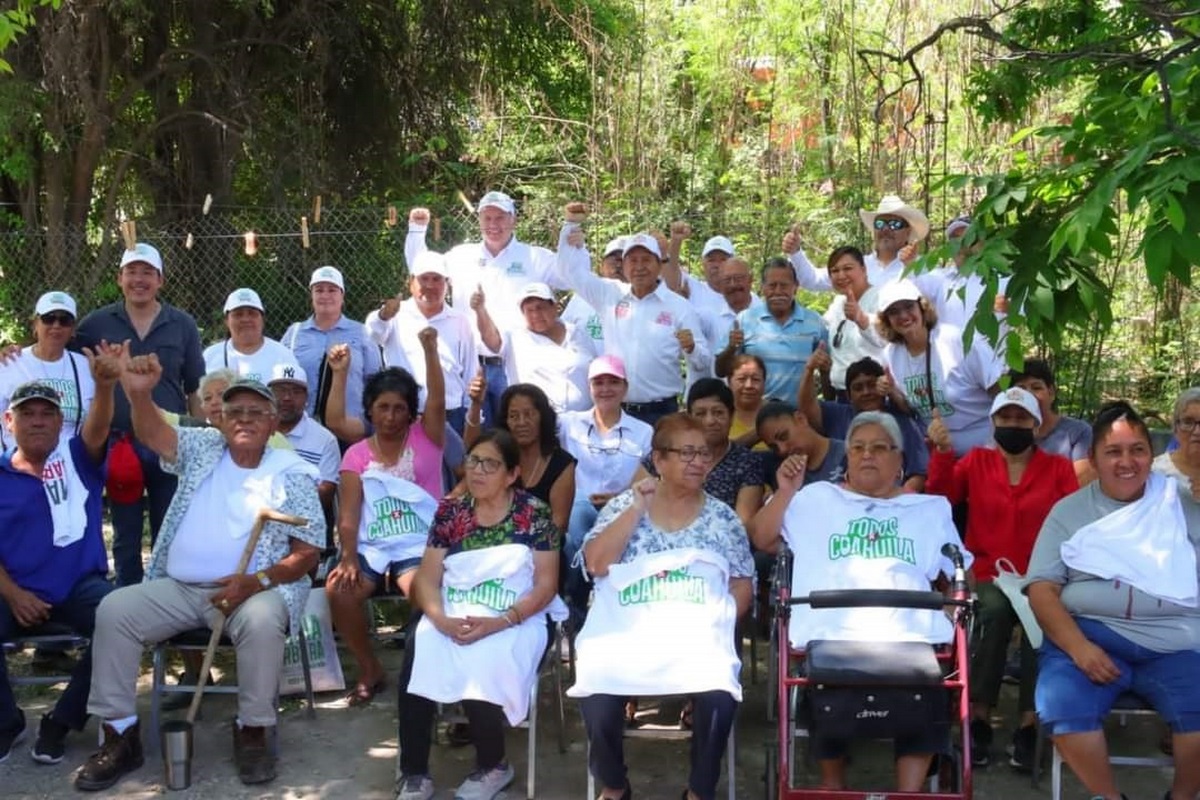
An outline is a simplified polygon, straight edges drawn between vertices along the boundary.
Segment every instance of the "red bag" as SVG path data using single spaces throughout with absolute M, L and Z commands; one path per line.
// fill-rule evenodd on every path
M 108 469 L 106 488 L 110 502 L 121 504 L 131 504 L 141 499 L 144 493 L 144 476 L 141 463 L 133 444 L 131 434 L 125 433 L 111 446 L 108 456 Z

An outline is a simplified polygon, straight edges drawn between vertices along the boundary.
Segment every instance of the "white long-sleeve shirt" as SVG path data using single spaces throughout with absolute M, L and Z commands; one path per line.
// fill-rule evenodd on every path
M 832 291 L 832 283 L 827 269 L 815 267 L 809 259 L 803 249 L 799 249 L 788 258 L 795 270 L 799 286 L 810 291 Z M 882 264 L 874 251 L 864 254 L 864 261 L 870 286 L 880 288 L 903 277 L 907 265 L 897 257 L 887 264 Z M 944 279 L 940 270 L 907 275 L 927 298 L 933 298 L 940 292 Z
M 698 316 L 690 304 L 660 281 L 655 290 L 641 298 L 634 296 L 628 284 L 617 284 L 598 277 L 591 270 L 587 249 L 570 247 L 565 239 L 574 227 L 568 223 L 560 234 L 558 263 L 562 278 L 599 313 L 604 335 L 605 352 L 620 357 L 624 363 L 629 385 L 626 400 L 631 403 L 644 403 L 677 397 L 685 387 L 680 368 L 680 358 L 685 359 L 689 375 L 703 376 L 711 373 L 713 359 Z M 690 330 L 695 344 L 692 353 L 685 353 L 676 338 L 676 332 Z
M 477 286 L 482 287 L 488 312 L 501 334 L 525 328 L 525 321 L 519 308 L 523 290 L 529 283 L 542 282 L 559 289 L 566 288 L 558 278 L 555 254 L 545 248 L 520 242 L 514 236 L 500 253 L 492 255 L 482 242 L 464 243 L 451 249 L 445 256 L 453 291 L 452 304 L 467 314 L 475 331 L 477 353 L 487 356 L 499 355 L 486 346 L 479 335 L 475 311 L 469 308 L 469 300 Z M 405 243 L 405 258 L 410 268 L 419 253 L 427 249 L 425 238 L 426 227 L 410 224 Z
M 383 349 L 385 365 L 401 367 L 409 371 L 421 387 L 421 407 L 424 408 L 426 367 L 424 351 L 417 334 L 426 327 L 432 327 L 438 332 L 437 347 L 445 384 L 445 400 L 447 411 L 468 405 L 467 388 L 478 370 L 475 327 L 469 315 L 446 305 L 441 311 L 427 318 L 411 298 L 402 302 L 396 315 L 388 320 L 382 320 L 377 309 L 367 316 L 364 324 L 369 338 Z

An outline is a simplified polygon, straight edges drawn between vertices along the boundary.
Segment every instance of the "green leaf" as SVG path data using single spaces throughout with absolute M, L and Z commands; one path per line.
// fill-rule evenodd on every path
M 1178 233 L 1182 233 L 1185 225 L 1185 215 L 1183 209 L 1176 198 L 1174 194 L 1167 194 L 1164 198 L 1165 204 L 1163 210 L 1165 216 L 1173 229 Z

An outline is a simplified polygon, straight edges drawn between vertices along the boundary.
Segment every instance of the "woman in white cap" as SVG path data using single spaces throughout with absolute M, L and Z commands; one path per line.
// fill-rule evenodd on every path
M 369 338 L 363 324 L 348 318 L 343 314 L 345 284 L 342 272 L 333 266 L 322 266 L 313 272 L 309 282 L 313 315 L 301 322 L 292 323 L 281 338 L 282 343 L 290 349 L 308 376 L 309 386 L 307 412 L 324 425 L 324 411 L 332 376 L 325 362 L 325 354 L 335 345 L 346 344 L 351 351 L 350 372 L 347 378 L 346 407 L 352 409 L 361 408 L 365 381 L 383 367 L 379 348 Z
M 592 404 L 588 392 L 587 373 L 590 362 L 599 353 L 587 331 L 573 324 L 564 322 L 558 314 L 553 291 L 545 283 L 531 283 L 522 291 L 520 307 L 526 327 L 501 334 L 494 325 L 482 333 L 484 342 L 492 351 L 504 352 L 508 386 L 523 383 L 535 385 L 544 392 L 552 408 L 557 412 L 584 410 Z
M 95 388 L 86 359 L 81 355 L 65 350 L 74 333 L 77 320 L 76 302 L 70 295 L 60 291 L 50 291 L 37 299 L 32 325 L 35 342 L 7 355 L 0 369 L 0 413 L 8 408 L 10 394 L 18 385 L 32 381 L 52 386 L 60 395 L 63 418 L 62 435 L 64 442 L 80 430 L 83 418 L 95 392 Z M 6 451 L 16 445 L 7 430 L 0 430 L 0 441 Z
M 926 493 L 943 495 L 953 504 L 968 502 L 965 545 L 976 557 L 972 568 L 979 605 L 977 621 L 980 629 L 971 664 L 972 758 L 976 766 L 988 765 L 993 734 L 989 720 L 997 701 L 1013 630 L 1018 620 L 1011 602 L 995 583 L 998 560 L 1007 559 L 1003 567 L 1025 574 L 1037 535 L 1054 504 L 1079 488 L 1071 460 L 1044 451 L 1036 445 L 1036 433 L 1043 421 L 1037 398 L 1023 389 L 1014 387 L 995 396 L 991 408 L 992 438 L 996 447 L 975 447 L 961 459 L 955 456 L 949 431 L 940 416 L 931 421 L 927 434 L 935 449 L 929 461 Z M 1019 725 L 1013 735 L 1012 766 L 1031 768 L 1036 737 L 1034 703 L 1036 657 L 1027 632 L 1022 637 L 1021 651 L 1022 667 L 1018 703 Z
M 972 447 L 988 445 L 991 440 L 990 410 L 992 399 L 999 391 L 998 382 L 1005 372 L 1004 364 L 981 337 L 976 337 L 969 351 L 964 351 L 962 332 L 955 326 L 939 323 L 932 305 L 912 281 L 904 279 L 882 286 L 879 297 L 878 332 L 888 344 L 884 351 L 885 374 L 878 382 L 879 394 L 889 398 L 896 408 L 915 417 L 923 427 L 928 426 L 937 411 L 949 431 L 955 453 L 961 457 Z
M 264 383 L 268 380 L 277 364 L 297 365 L 297 359 L 290 350 L 279 342 L 264 335 L 265 323 L 265 310 L 259 294 L 251 288 L 239 288 L 230 293 L 224 305 L 225 323 L 230 337 L 210 345 L 203 353 L 206 372 L 222 369 L 231 369 L 238 378 L 249 379 Z

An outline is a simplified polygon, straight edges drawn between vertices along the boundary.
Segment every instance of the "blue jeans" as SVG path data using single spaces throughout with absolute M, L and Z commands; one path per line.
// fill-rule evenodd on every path
M 100 602 L 113 588 L 105 577 L 97 574 L 91 574 L 81 578 L 75 585 L 66 599 L 52 607 L 48 622 L 68 627 L 77 634 L 91 638 L 93 634 L 96 609 Z M 87 720 L 87 704 L 90 691 L 92 666 L 91 647 L 85 648 L 71 675 L 69 683 L 51 712 L 52 719 L 75 730 L 81 730 Z M 18 710 L 9 681 L 5 659 L 0 656 L 0 730 L 13 727 L 18 715 Z M 22 630 L 5 601 L 0 598 L 0 641 L 7 641 Z
M 1150 704 L 1175 733 L 1200 732 L 1200 685 L 1195 680 L 1200 671 L 1200 651 L 1157 652 L 1133 643 L 1101 623 L 1076 616 L 1075 621 L 1086 638 L 1105 652 L 1121 672 L 1117 680 L 1106 684 L 1094 683 L 1077 667 L 1071 658 L 1047 637 L 1039 650 L 1039 666 L 1034 703 L 1039 717 L 1051 736 L 1102 730 L 1104 718 L 1119 695 L 1130 690 Z
M 446 421 L 459 437 L 463 436 L 467 412 L 467 407 L 463 406 L 458 408 L 446 410 Z
M 585 616 L 591 585 L 581 566 L 574 564 L 574 560 L 581 549 L 585 537 L 591 530 L 598 516 L 598 511 L 585 496 L 576 499 L 571 508 L 567 532 L 562 549 L 563 560 L 562 567 L 564 598 L 573 615 L 581 619 Z
M 501 396 L 508 387 L 506 369 L 502 365 L 483 365 L 484 377 L 487 383 L 482 412 L 482 423 L 484 428 L 494 427 L 499 418 L 501 402 Z
M 146 447 L 135 440 L 133 444 L 141 462 L 146 492 L 138 501 L 128 504 L 110 503 L 114 534 L 112 551 L 117 587 L 140 583 L 143 577 L 142 546 L 146 512 L 149 511 L 151 547 L 155 542 L 168 508 L 176 490 L 177 478 L 161 470 L 158 456 Z M 115 432 L 110 439 L 110 445 L 121 435 Z

